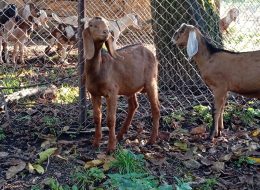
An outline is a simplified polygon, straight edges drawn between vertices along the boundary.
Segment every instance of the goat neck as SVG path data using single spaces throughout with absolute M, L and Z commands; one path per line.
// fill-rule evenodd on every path
M 103 42 L 95 42 L 94 44 L 95 48 L 95 52 L 93 58 L 89 60 L 86 60 L 85 65 L 85 72 L 88 76 L 90 72 L 92 76 L 94 72 L 95 73 L 98 74 L 100 70 L 100 66 L 102 61 L 101 51 L 102 45 L 103 47 Z
M 198 52 L 194 56 L 193 58 L 196 63 L 198 66 L 200 70 L 205 68 L 206 66 L 207 68 L 207 62 L 209 59 L 211 55 L 207 48 L 205 40 L 201 33 L 197 28 L 196 30 L 196 34 L 199 46 L 198 48 Z

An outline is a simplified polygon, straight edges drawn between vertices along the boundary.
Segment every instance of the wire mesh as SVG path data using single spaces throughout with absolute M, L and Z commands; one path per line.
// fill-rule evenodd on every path
M 175 111 L 189 108 L 199 104 L 208 105 L 212 102 L 212 94 L 201 78 L 195 64 L 189 61 L 184 50 L 174 47 L 170 40 L 175 31 L 183 21 L 202 26 L 203 33 L 217 46 L 223 46 L 227 49 L 238 51 L 252 51 L 260 49 L 260 5 L 259 0 L 242 0 L 236 1 L 228 0 L 216 1 L 215 8 L 221 20 L 229 26 L 221 33 L 211 23 L 216 19 L 210 11 L 198 12 L 198 10 L 206 10 L 207 4 L 192 0 L 163 0 L 87 0 L 85 9 L 87 17 L 101 16 L 113 22 L 117 20 L 121 25 L 121 34 L 117 43 L 117 48 L 136 43 L 142 43 L 157 55 L 160 63 L 159 70 L 159 88 L 162 118 L 166 117 Z M 31 23 L 34 27 L 32 33 L 20 44 L 24 44 L 24 63 L 20 63 L 20 59 L 9 63 L 4 60 L 0 67 L 0 84 L 1 100 L 0 125 L 23 126 L 43 126 L 41 130 L 50 130 L 53 126 L 77 128 L 79 124 L 78 120 L 80 107 L 79 102 L 79 64 L 77 48 L 78 44 L 77 23 L 73 19 L 69 29 L 65 30 L 58 27 L 60 23 L 52 17 L 52 13 L 56 14 L 63 22 L 70 17 L 80 15 L 77 11 L 78 1 L 52 0 L 32 0 L 31 2 L 40 10 L 46 11 L 48 18 L 48 26 L 35 26 L 35 23 Z M 148 102 L 145 95 L 138 94 L 139 107 L 134 120 L 139 121 L 149 118 L 151 114 Z M 7 4 L 13 3 L 17 5 L 19 15 L 28 3 L 21 0 L 5 0 L 0 2 L 0 9 L 4 9 Z M 118 121 L 125 117 L 127 108 L 127 102 L 123 97 L 119 97 L 118 104 Z M 134 27 L 134 22 L 125 23 L 121 20 L 130 13 L 137 15 L 139 28 Z M 87 115 L 86 120 L 87 126 L 93 126 L 91 105 L 87 93 Z M 229 101 L 245 102 L 249 100 L 258 103 L 257 100 L 239 98 L 233 94 Z M 11 56 L 13 52 L 14 42 L 9 39 L 7 49 Z M 236 8 L 235 18 L 231 18 L 229 10 Z M 6 25 L 2 24 L 0 34 Z M 105 105 L 102 111 L 105 115 Z M 58 29 L 57 35 L 53 30 Z

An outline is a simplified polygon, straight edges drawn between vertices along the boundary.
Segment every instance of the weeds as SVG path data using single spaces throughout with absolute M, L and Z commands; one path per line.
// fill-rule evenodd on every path
M 48 116 L 44 116 L 42 119 L 43 122 L 45 126 L 51 127 L 52 126 L 58 125 L 60 123 L 60 119 L 55 117 L 50 116 L 46 115 Z
M 106 181 L 105 184 L 106 189 L 117 190 L 117 189 L 124 190 L 136 190 L 134 189 L 143 190 L 172 190 L 172 186 L 168 185 L 163 185 L 158 187 L 159 182 L 157 181 L 155 177 L 150 175 L 146 173 L 129 173 L 127 174 L 108 174 L 109 178 L 110 179 Z
M 205 183 L 198 189 L 200 190 L 213 190 L 215 185 L 217 184 L 217 180 L 214 178 L 210 178 L 212 179 L 207 179 Z
M 194 106 L 193 108 L 195 112 L 195 113 L 194 117 L 197 118 L 195 117 L 202 119 L 203 123 L 208 124 L 206 125 L 211 126 L 213 121 L 212 115 L 211 112 L 211 108 L 209 106 L 197 105 L 198 106 Z
M 144 157 L 142 154 L 138 155 L 136 155 L 132 152 L 128 150 L 121 148 L 119 148 L 115 153 L 115 161 L 112 161 L 111 166 L 112 167 L 118 170 L 120 174 L 137 173 L 141 173 L 145 172 L 144 165 Z
M 78 189 L 85 190 L 86 188 L 87 187 L 92 186 L 96 183 L 100 182 L 106 177 L 102 170 L 96 167 L 94 167 L 88 170 L 82 170 L 77 172 L 73 174 L 72 173 L 72 178 L 75 183 L 76 186 L 80 188 Z
M 249 158 L 245 156 L 241 156 L 235 163 L 238 167 L 240 167 L 244 164 L 252 165 L 255 164 L 255 161 L 250 159 L 251 158 Z
M 189 183 L 190 182 L 186 182 L 188 181 L 181 179 L 176 178 L 178 177 L 174 177 L 177 183 L 175 186 L 176 188 L 176 190 L 192 190 L 192 188 Z

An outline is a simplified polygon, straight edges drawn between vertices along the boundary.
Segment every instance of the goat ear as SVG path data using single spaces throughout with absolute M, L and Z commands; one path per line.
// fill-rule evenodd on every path
M 94 43 L 89 31 L 89 28 L 87 28 L 83 30 L 82 35 L 83 39 L 84 51 L 84 55 L 85 59 L 89 60 L 93 58 L 94 56 L 95 50 Z
M 105 43 L 105 44 L 110 55 L 114 58 L 120 57 L 117 53 L 114 47 L 113 42 L 113 38 L 111 34 L 110 36 L 106 42 Z
M 189 57 L 190 60 L 198 51 L 198 41 L 196 36 L 196 32 L 193 30 L 189 32 L 189 36 L 187 44 L 187 53 Z

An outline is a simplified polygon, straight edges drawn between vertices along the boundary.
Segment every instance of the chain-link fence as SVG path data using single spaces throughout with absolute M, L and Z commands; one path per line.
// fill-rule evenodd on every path
M 184 21 L 199 26 L 203 33 L 217 46 L 223 46 L 227 49 L 238 51 L 250 51 L 260 49 L 260 0 L 240 0 L 236 1 L 230 0 L 201 1 L 189 0 L 87 0 L 85 4 L 85 13 L 86 17 L 100 16 L 115 21 L 121 34 L 117 43 L 118 47 L 141 42 L 156 54 L 160 63 L 159 70 L 159 88 L 162 118 L 167 116 L 180 109 L 187 109 L 199 104 L 208 105 L 212 100 L 212 95 L 202 80 L 195 64 L 188 61 L 185 51 L 174 46 L 170 40 L 175 31 Z M 39 11 L 35 20 L 28 21 L 28 18 L 14 19 L 15 25 L 9 31 L 3 30 L 8 25 L 1 23 L 0 35 L 7 36 L 18 28 L 23 29 L 28 36 L 22 42 L 6 38 L 7 42 L 7 50 L 2 51 L 3 61 L 0 66 L 0 85 L 1 99 L 0 126 L 43 126 L 42 130 L 50 130 L 54 126 L 76 128 L 80 125 L 78 119 L 80 114 L 79 97 L 79 74 L 80 62 L 77 49 L 79 41 L 77 31 L 78 1 L 52 0 L 34 0 L 27 2 L 20 0 L 5 0 L 0 2 L 0 9 L 5 9 L 7 4 L 13 3 L 17 5 L 20 18 L 26 9 L 26 5 L 31 2 Z M 143 121 L 151 115 L 149 104 L 144 95 L 138 96 L 140 106 L 135 116 L 135 120 Z M 119 96 L 118 120 L 125 118 L 127 107 L 127 101 Z M 23 54 L 15 61 L 12 56 L 15 43 L 22 44 L 26 47 Z M 88 125 L 92 125 L 92 109 L 87 93 L 86 116 Z M 48 18 L 48 26 L 36 24 L 37 19 L 42 22 L 39 17 L 46 11 Z M 135 23 L 125 19 L 129 14 L 137 15 L 139 27 L 134 27 Z M 21 22 L 32 24 L 31 31 L 28 27 L 23 28 Z M 5 51 L 9 51 L 10 57 L 5 57 Z M 105 105 L 102 110 L 105 114 Z M 34 11 L 31 6 L 29 11 Z M 20 37 L 14 35 L 15 39 Z M 24 56 L 24 63 L 21 57 Z

